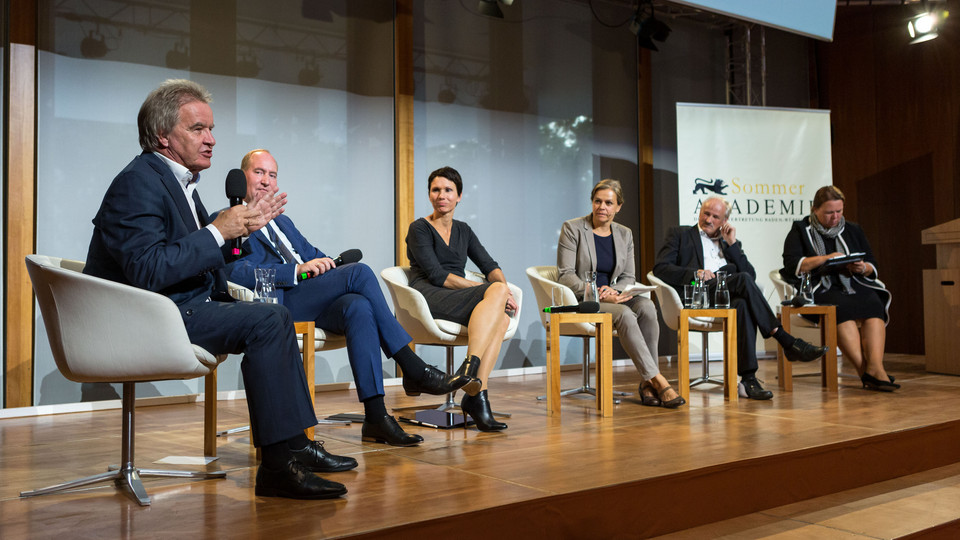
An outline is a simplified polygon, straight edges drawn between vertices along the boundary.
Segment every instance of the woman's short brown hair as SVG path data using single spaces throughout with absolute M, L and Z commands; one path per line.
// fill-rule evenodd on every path
M 614 191 L 619 205 L 623 205 L 623 195 L 621 185 L 618 180 L 610 179 L 604 179 L 597 183 L 592 189 L 590 199 L 592 202 L 597 192 L 602 190 L 609 189 Z

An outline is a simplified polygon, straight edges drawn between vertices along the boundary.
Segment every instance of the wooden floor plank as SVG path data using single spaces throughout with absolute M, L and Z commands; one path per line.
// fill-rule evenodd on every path
M 547 416 L 545 403 L 533 399 L 545 390 L 544 374 L 492 379 L 490 393 L 495 409 L 513 413 L 508 430 L 500 433 L 408 427 L 426 439 L 420 447 L 396 448 L 360 441 L 360 426 L 318 426 L 317 435 L 331 452 L 355 456 L 361 465 L 354 471 L 328 475 L 348 486 L 349 494 L 343 500 L 307 502 L 254 497 L 255 462 L 247 435 L 237 435 L 218 443 L 219 458 L 206 468 L 229 471 L 225 480 L 144 479 L 154 505 L 142 509 L 109 484 L 74 493 L 19 499 L 18 492 L 98 472 L 120 458 L 119 410 L 0 420 L 0 538 L 108 537 L 113 538 L 144 537 L 161 530 L 164 537 L 191 534 L 308 538 L 384 533 L 464 514 L 493 510 L 508 517 L 508 508 L 581 496 L 591 490 L 609 490 L 676 475 L 696 476 L 699 471 L 882 436 L 960 420 L 960 378 L 925 374 L 916 357 L 889 356 L 887 365 L 904 387 L 892 395 L 864 391 L 849 378 L 841 379 L 839 393 L 823 390 L 817 377 L 796 377 L 793 392 L 776 391 L 776 360 L 762 360 L 760 376 L 776 394 L 772 401 L 724 401 L 721 387 L 693 388 L 689 405 L 676 410 L 642 407 L 634 396 L 615 406 L 612 418 L 600 417 L 591 396 L 564 398 L 561 417 Z M 202 403 L 137 408 L 137 465 L 161 469 L 154 462 L 167 456 L 202 456 Z M 318 393 L 318 415 L 361 409 L 352 390 Z M 240 400 L 219 403 L 221 427 L 246 424 L 246 405 Z M 616 389 L 635 392 L 639 379 L 631 366 L 613 370 Z M 409 398 L 397 387 L 386 388 L 390 407 L 434 402 L 431 398 Z M 753 518 L 799 534 L 792 526 L 828 527 L 826 523 L 784 523 L 775 514 Z M 563 387 L 579 385 L 579 371 L 563 372 Z M 676 367 L 663 364 L 666 377 L 676 377 Z M 819 366 L 796 365 L 794 376 Z M 672 530 L 687 529 L 680 522 Z

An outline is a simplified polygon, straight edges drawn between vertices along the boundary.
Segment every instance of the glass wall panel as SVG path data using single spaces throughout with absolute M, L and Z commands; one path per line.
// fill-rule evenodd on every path
M 84 260 L 92 230 L 91 221 L 112 178 L 138 153 L 136 118 L 142 99 L 158 84 L 167 78 L 190 78 L 212 91 L 217 143 L 211 168 L 202 173 L 199 190 L 209 211 L 227 205 L 222 181 L 248 149 L 269 148 L 279 162 L 279 187 L 290 195 L 286 212 L 315 246 L 334 256 L 347 248 L 361 248 L 365 262 L 377 271 L 394 263 L 393 217 L 394 199 L 393 128 L 393 5 L 389 2 L 316 1 L 267 3 L 230 0 L 183 0 L 160 3 L 102 0 L 41 0 L 41 44 L 38 61 L 38 253 Z M 114 389 L 66 382 L 55 367 L 38 312 L 37 317 L 35 394 L 37 405 L 116 397 Z M 353 380 L 344 350 L 317 354 L 316 379 L 318 383 Z M 197 393 L 197 380 L 159 383 L 137 390 L 140 396 Z M 235 359 L 220 367 L 221 390 L 241 388 L 239 364 Z
M 427 178 L 431 170 L 447 165 L 457 168 L 464 180 L 464 195 L 454 217 L 469 224 L 511 282 L 524 288 L 524 304 L 517 338 L 506 344 L 497 367 L 508 368 L 545 364 L 544 332 L 525 270 L 528 266 L 556 264 L 556 249 L 562 222 L 590 213 L 589 195 L 593 184 L 605 177 L 619 178 L 628 192 L 637 193 L 637 88 L 636 39 L 624 24 L 612 29 L 604 24 L 625 23 L 633 13 L 629 6 L 606 6 L 602 13 L 593 14 L 590 3 L 549 0 L 525 0 L 503 8 L 505 19 L 478 15 L 475 2 L 428 2 L 416 4 L 416 129 L 415 133 L 416 215 L 421 218 L 432 211 L 427 194 Z M 560 344 L 564 363 L 580 362 L 582 347 L 573 341 Z M 637 214 L 637 199 L 627 199 L 622 215 Z M 443 353 L 418 348 L 437 362 Z

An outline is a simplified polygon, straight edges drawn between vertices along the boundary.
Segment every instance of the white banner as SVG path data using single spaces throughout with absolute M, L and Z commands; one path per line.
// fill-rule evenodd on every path
M 713 194 L 721 195 L 733 205 L 730 221 L 736 228 L 737 238 L 742 241 L 744 250 L 757 272 L 757 281 L 767 293 L 768 300 L 777 300 L 768 276 L 770 271 L 781 268 L 783 242 L 793 222 L 809 214 L 813 197 L 817 189 L 832 182 L 829 111 L 729 106 L 677 103 L 679 221 L 682 226 L 697 223 L 701 202 Z

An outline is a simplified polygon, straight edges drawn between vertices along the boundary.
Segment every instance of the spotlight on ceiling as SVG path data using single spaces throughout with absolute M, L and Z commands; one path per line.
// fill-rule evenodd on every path
M 934 39 L 938 37 L 939 27 L 943 19 L 947 18 L 949 14 L 947 10 L 937 11 L 931 11 L 926 8 L 926 2 L 924 2 L 925 11 L 909 19 L 907 26 L 908 32 L 911 39 L 910 44 L 920 43 Z
M 252 52 L 248 52 L 238 57 L 236 64 L 236 76 L 244 78 L 254 78 L 258 75 L 261 68 L 257 58 Z
M 637 36 L 639 46 L 645 48 L 658 52 L 658 49 L 652 41 L 664 42 L 672 31 L 669 26 L 655 18 L 654 9 L 652 0 L 640 0 L 636 13 L 629 26 L 631 32 Z
M 81 43 L 81 55 L 87 58 L 101 58 L 105 56 L 108 51 L 103 35 L 98 31 L 91 31 L 88 35 L 84 37 Z
M 455 102 L 457 96 L 455 91 L 453 87 L 448 83 L 444 83 L 441 87 L 438 93 L 437 101 L 444 104 L 451 104 Z
M 514 0 L 478 0 L 478 11 L 482 14 L 491 17 L 504 19 L 504 15 L 499 6 L 498 3 L 507 6 L 511 6 Z
M 301 85 L 308 86 L 316 86 L 320 83 L 322 76 L 320 72 L 315 59 L 305 60 L 303 66 L 298 75 L 298 80 Z
M 189 51 L 184 43 L 175 43 L 173 47 L 166 55 L 166 67 L 173 69 L 188 69 L 190 64 Z

